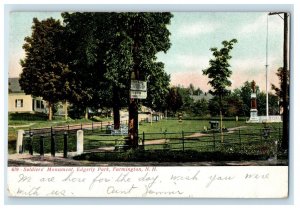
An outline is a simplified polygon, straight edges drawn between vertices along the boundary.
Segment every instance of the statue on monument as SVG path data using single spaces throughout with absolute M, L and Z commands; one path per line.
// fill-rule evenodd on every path
M 252 91 L 251 98 L 251 110 L 256 110 L 257 113 L 257 108 L 256 93 L 256 84 L 254 80 L 251 82 Z
M 253 93 L 256 93 L 256 84 L 254 80 L 251 82 L 251 85 Z

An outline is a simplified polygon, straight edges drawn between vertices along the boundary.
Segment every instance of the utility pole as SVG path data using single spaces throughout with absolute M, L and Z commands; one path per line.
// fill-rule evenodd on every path
M 131 97 L 131 93 L 129 93 L 129 113 L 128 134 L 128 144 L 130 148 L 136 149 L 138 146 L 138 99 L 133 98 Z M 133 80 L 138 80 L 140 79 L 139 64 L 140 60 L 138 59 L 139 47 L 139 40 L 138 36 L 139 36 L 138 26 L 138 22 L 133 17 L 132 34 L 133 44 L 132 48 L 133 60 L 133 69 L 131 73 L 130 79 L 130 87 Z
M 289 73 L 288 66 L 288 14 L 286 13 L 284 13 L 284 58 L 284 62 L 283 71 L 284 69 L 283 78 L 283 125 L 283 135 L 282 148 L 286 150 L 288 150 L 289 143 L 289 112 L 288 95 L 289 91 L 288 90 L 288 71 Z
M 284 12 L 272 12 L 268 14 L 271 15 L 277 15 L 284 20 L 284 33 L 283 54 L 283 74 L 281 90 L 282 90 L 282 97 L 283 117 L 283 133 L 281 147 L 284 150 L 288 150 L 289 144 L 289 104 L 288 99 L 289 95 L 289 87 L 288 83 L 289 81 L 288 77 L 289 69 L 288 71 L 289 64 L 288 66 L 289 61 L 288 56 L 289 55 L 288 50 L 289 49 L 288 44 L 288 36 L 289 32 L 288 13 Z M 282 14 L 285 16 L 283 18 L 279 15 Z

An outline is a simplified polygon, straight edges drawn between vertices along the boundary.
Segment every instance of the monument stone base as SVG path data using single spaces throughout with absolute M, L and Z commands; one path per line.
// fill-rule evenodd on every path
M 249 123 L 259 123 L 260 121 L 259 117 L 257 115 L 257 109 L 251 109 L 250 112 L 250 119 L 246 122 Z

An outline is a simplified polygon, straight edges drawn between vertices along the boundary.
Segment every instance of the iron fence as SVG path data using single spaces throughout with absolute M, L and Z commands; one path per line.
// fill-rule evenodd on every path
M 260 129 L 240 128 L 227 131 L 220 133 L 219 131 L 197 132 L 173 132 L 141 133 L 139 136 L 139 149 L 144 150 L 175 150 L 184 152 L 190 150 L 201 152 L 211 152 L 222 151 L 231 153 L 264 154 L 269 155 L 273 153 L 277 150 L 277 145 L 281 140 L 281 128 L 274 128 L 267 127 Z M 35 129 L 27 130 L 24 135 L 23 151 L 27 151 L 31 154 L 36 153 L 40 154 L 49 153 L 53 156 L 57 153 L 64 153 L 65 158 L 68 152 L 76 152 L 76 134 L 77 130 L 84 130 L 84 152 L 106 152 L 125 151 L 131 147 L 126 146 L 127 133 L 123 132 L 115 133 L 113 132 L 107 133 L 107 130 L 102 123 L 98 124 L 94 123 L 89 125 L 83 125 L 55 127 L 47 129 Z

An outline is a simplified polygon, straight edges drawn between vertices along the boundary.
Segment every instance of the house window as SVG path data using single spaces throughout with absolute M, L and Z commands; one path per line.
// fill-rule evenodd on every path
M 41 103 L 41 109 L 44 109 L 44 104 L 42 100 Z
M 36 100 L 36 107 L 40 109 L 41 108 L 40 101 L 38 100 Z
M 18 108 L 22 108 L 23 106 L 23 99 L 16 99 L 15 102 L 15 107 Z

